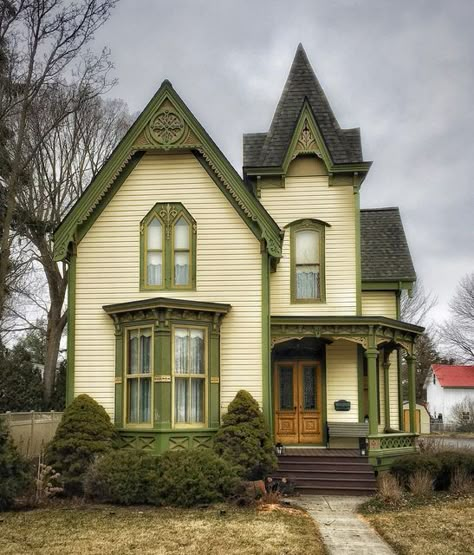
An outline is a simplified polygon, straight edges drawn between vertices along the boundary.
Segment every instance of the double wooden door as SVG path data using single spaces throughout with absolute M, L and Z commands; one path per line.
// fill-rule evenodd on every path
M 319 362 L 311 361 L 290 361 L 276 363 L 274 371 L 274 396 L 276 441 L 285 444 L 320 444 L 323 440 L 322 413 L 321 368 Z

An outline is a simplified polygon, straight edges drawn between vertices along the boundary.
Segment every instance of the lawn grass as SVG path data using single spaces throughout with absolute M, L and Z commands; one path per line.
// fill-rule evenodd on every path
M 32 554 L 63 555 L 111 555 L 129 553 L 161 555 L 165 554 L 208 555 L 283 555 L 324 554 L 324 548 L 313 520 L 302 511 L 292 509 L 260 510 L 246 508 L 220 507 L 198 510 L 140 507 L 88 506 L 56 508 L 0 513 L 0 552 L 4 555 Z
M 417 506 L 410 506 L 396 510 L 381 511 L 375 514 L 365 514 L 365 518 L 370 522 L 391 546 L 401 555 L 461 555 L 474 554 L 474 497 Z

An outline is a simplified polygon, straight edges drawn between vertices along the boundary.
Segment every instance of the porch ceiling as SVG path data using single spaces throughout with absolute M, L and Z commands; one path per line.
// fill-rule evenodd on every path
M 271 324 L 272 340 L 274 344 L 293 338 L 315 337 L 332 341 L 339 339 L 343 339 L 360 344 L 366 349 L 387 344 L 402 346 L 411 353 L 417 336 L 424 331 L 423 327 L 380 316 L 271 316 Z

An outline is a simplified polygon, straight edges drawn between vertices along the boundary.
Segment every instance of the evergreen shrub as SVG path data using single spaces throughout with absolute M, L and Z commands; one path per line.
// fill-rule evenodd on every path
M 85 480 L 84 487 L 85 495 L 97 501 L 114 503 L 126 505 L 143 504 L 150 502 L 150 492 L 154 491 L 159 475 L 158 466 L 159 458 L 141 450 L 121 449 L 117 451 L 111 451 L 98 458 L 89 468 Z
M 61 483 L 65 495 L 83 495 L 83 482 L 86 472 L 97 456 L 107 452 L 117 445 L 118 437 L 109 417 L 104 408 L 88 395 L 82 394 L 75 398 L 65 411 L 53 439 L 46 449 L 46 463 L 53 467 L 55 471 L 61 474 Z
M 227 414 L 223 416 L 223 422 L 216 434 L 213 441 L 213 447 L 216 453 L 232 464 L 237 466 L 242 479 L 255 480 L 263 479 L 270 474 L 276 467 L 277 462 L 270 434 L 265 424 L 263 414 L 256 400 L 246 390 L 241 390 L 229 405 Z
M 178 451 L 169 451 L 160 456 L 158 461 L 159 477 L 150 487 L 149 502 L 156 505 L 164 505 L 188 507 L 219 502 L 232 498 L 240 492 L 241 484 L 236 468 L 209 449 L 201 448 Z
M 33 475 L 31 466 L 27 460 L 22 457 L 14 445 L 3 419 L 0 418 L 0 511 L 6 510 L 12 507 L 15 501 L 15 498 L 25 493 L 33 484 Z

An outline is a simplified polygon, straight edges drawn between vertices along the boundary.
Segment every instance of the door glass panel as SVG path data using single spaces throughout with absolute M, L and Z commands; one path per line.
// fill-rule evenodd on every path
M 293 391 L 293 369 L 292 365 L 287 367 L 279 367 L 279 406 L 281 410 L 294 410 Z
M 313 366 L 303 366 L 303 406 L 305 410 L 316 410 L 316 368 Z

